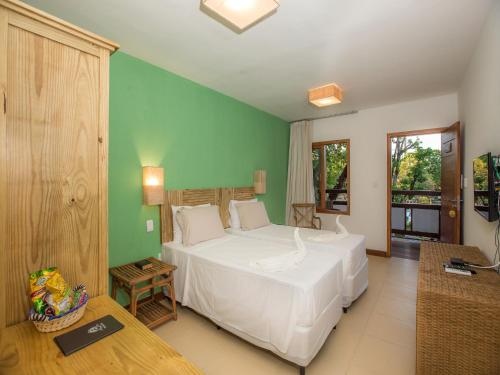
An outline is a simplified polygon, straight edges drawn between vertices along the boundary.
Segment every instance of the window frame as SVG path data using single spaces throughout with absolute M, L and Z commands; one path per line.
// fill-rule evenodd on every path
M 349 216 L 350 214 L 351 203 L 350 184 L 350 139 L 340 139 L 336 140 L 313 142 L 312 145 L 311 153 L 315 150 L 320 150 L 320 206 L 316 205 L 316 212 L 319 213 L 330 214 L 345 215 Z M 347 196 L 347 210 L 345 211 L 332 210 L 326 208 L 326 180 L 325 176 L 326 168 L 325 149 L 324 146 L 332 144 L 346 144 L 347 146 L 346 154 L 347 174 L 346 184 Z

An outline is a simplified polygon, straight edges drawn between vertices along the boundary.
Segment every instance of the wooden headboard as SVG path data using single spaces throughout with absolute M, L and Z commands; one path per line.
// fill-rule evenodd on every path
M 219 211 L 224 228 L 229 228 L 229 200 L 247 200 L 255 198 L 254 187 L 238 187 L 236 188 L 221 188 L 199 189 L 177 190 L 164 191 L 164 204 L 160 206 L 161 238 L 162 243 L 173 241 L 173 219 L 171 205 L 180 206 L 191 206 L 210 203 L 209 204 L 219 206 Z

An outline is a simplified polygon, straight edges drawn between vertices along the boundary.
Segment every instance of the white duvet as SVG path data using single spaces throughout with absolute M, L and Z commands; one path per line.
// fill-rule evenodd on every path
M 190 247 L 170 242 L 164 245 L 163 258 L 168 263 L 175 264 L 178 268 L 175 272 L 175 282 L 176 300 L 228 328 L 233 332 L 300 365 L 307 365 L 321 347 L 330 331 L 340 318 L 341 312 L 342 260 L 337 254 L 315 250 L 308 250 L 303 260 L 296 266 L 280 272 L 267 272 L 251 265 L 260 260 L 283 255 L 296 251 L 296 247 L 285 244 L 231 235 L 209 241 Z
M 294 234 L 295 245 L 296 249 L 294 250 L 280 255 L 268 257 L 258 260 L 251 262 L 251 265 L 261 270 L 271 272 L 280 272 L 296 267 L 303 261 L 307 254 L 307 249 L 300 237 L 298 228 L 296 228 Z
M 349 234 L 345 237 L 341 238 L 335 235 L 335 232 L 324 230 L 317 230 L 305 228 L 299 228 L 299 234 L 308 249 L 314 249 L 319 251 L 326 250 L 336 255 L 342 259 L 344 288 L 343 292 L 345 308 L 348 306 L 368 287 L 367 262 L 365 236 L 356 234 Z M 291 246 L 294 242 L 294 232 L 296 228 L 291 226 L 271 224 L 267 226 L 252 230 L 246 231 L 229 228 L 225 232 L 243 237 L 273 241 Z

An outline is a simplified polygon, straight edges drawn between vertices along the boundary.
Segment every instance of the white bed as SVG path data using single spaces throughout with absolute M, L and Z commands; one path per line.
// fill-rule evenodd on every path
M 163 244 L 162 260 L 178 267 L 174 274 L 176 298 L 183 305 L 187 306 L 210 319 L 216 324 L 253 344 L 271 351 L 283 358 L 304 367 L 308 365 L 320 349 L 331 331 L 336 325 L 342 314 L 342 260 L 337 254 L 314 249 L 309 250 L 303 261 L 296 268 L 278 272 L 265 272 L 251 265 L 253 261 L 294 251 L 295 247 L 288 244 L 228 234 L 222 238 L 206 241 L 190 247 L 185 247 L 181 244 L 172 242 Z
M 342 258 L 343 268 L 342 306 L 347 309 L 368 287 L 368 260 L 366 254 L 365 235 L 350 234 L 344 238 L 336 240 L 323 242 L 318 242 L 311 240 L 311 238 L 334 233 L 330 231 L 301 228 L 299 230 L 300 236 L 308 249 L 323 250 L 327 250 L 334 253 Z M 290 244 L 294 244 L 294 233 L 295 227 L 272 224 L 267 226 L 252 230 L 246 231 L 239 229 L 225 229 L 228 233 L 244 237 L 275 241 L 279 243 Z

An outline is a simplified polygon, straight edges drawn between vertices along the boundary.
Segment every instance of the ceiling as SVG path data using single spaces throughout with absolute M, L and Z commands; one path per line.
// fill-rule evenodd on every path
M 241 34 L 237 34 L 200 11 L 199 0 L 28 0 L 27 3 L 119 43 L 123 51 L 285 119 L 289 120 L 327 115 L 452 92 L 458 88 L 493 0 L 281 0 L 278 12 Z M 307 89 L 331 82 L 339 84 L 344 90 L 344 103 L 319 110 L 307 103 Z

